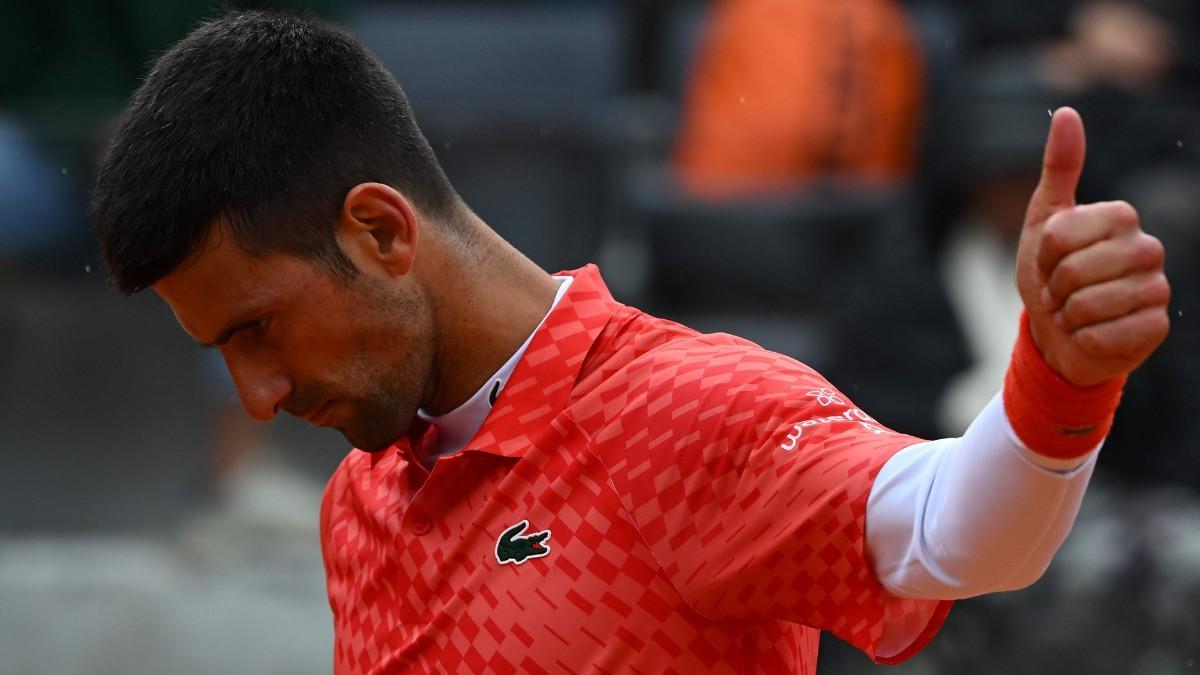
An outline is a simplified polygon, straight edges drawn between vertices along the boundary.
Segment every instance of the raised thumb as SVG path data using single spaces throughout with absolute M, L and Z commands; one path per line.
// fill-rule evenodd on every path
M 1056 212 L 1074 206 L 1076 190 L 1083 168 L 1086 149 L 1086 140 L 1082 120 L 1078 112 L 1069 107 L 1058 108 L 1053 115 L 1044 151 L 1041 176 L 1030 202 L 1025 221 L 1025 227 L 1042 223 Z

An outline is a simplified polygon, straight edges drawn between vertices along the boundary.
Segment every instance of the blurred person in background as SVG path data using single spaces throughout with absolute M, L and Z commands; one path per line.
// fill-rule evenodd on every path
M 66 266 L 60 258 L 64 252 L 61 248 L 72 242 L 77 242 L 84 223 L 84 196 L 68 178 L 66 169 L 57 165 L 18 120 L 0 113 L 0 279 L 6 270 L 21 269 L 59 270 Z M 73 264 L 78 256 L 70 257 Z
M 829 2 L 822 0 L 718 0 L 711 5 L 706 30 L 689 80 L 682 123 L 672 160 L 685 185 L 698 194 L 717 197 L 795 189 L 798 184 L 833 177 L 885 185 L 910 180 L 915 169 L 924 93 L 921 51 L 903 8 L 893 0 L 857 0 L 853 2 Z
M 920 208 L 917 191 L 927 96 L 925 62 L 920 36 L 905 6 L 895 0 L 832 2 L 820 0 L 719 0 L 710 4 L 684 97 L 681 123 L 670 160 L 685 194 L 700 201 L 785 199 L 807 194 L 816 203 L 829 188 L 861 192 L 865 201 L 884 193 L 894 200 L 895 217 L 884 232 L 864 233 L 853 228 L 851 217 L 841 232 L 807 235 L 808 254 L 833 262 L 824 274 L 827 293 L 814 293 L 804 305 L 818 318 L 828 353 L 822 368 L 880 415 L 918 433 L 937 434 L 932 408 L 916 403 L 934 397 L 962 361 L 961 339 L 934 267 L 924 225 L 908 213 Z M 865 319 L 898 325 L 897 335 L 864 334 L 858 328 Z M 903 275 L 884 283 L 884 275 Z

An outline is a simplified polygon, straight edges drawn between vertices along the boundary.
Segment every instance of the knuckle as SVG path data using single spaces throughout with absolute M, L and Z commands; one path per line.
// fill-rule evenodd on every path
M 1139 215 L 1136 209 L 1129 202 L 1122 200 L 1107 203 L 1107 209 L 1115 221 L 1123 225 L 1136 224 L 1139 220 Z
M 1049 216 L 1046 221 L 1044 226 L 1047 231 L 1055 231 L 1063 227 L 1064 227 L 1064 221 L 1073 213 L 1074 209 L 1069 208 L 1057 211 Z
M 1170 321 L 1169 314 L 1165 307 L 1153 314 L 1149 322 L 1149 331 L 1160 341 L 1165 338 L 1169 332 L 1170 326 Z
M 1163 311 L 1146 318 L 1142 324 L 1139 332 L 1138 349 L 1143 359 L 1146 357 L 1165 341 L 1169 333 L 1170 321 L 1167 313 Z
M 1143 234 L 1139 239 L 1139 253 L 1141 257 L 1141 261 L 1148 265 L 1155 266 L 1160 265 L 1164 262 L 1165 256 L 1165 249 L 1161 241 L 1157 238 L 1148 234 Z
M 1138 238 L 1126 243 L 1119 244 L 1120 255 L 1128 262 L 1129 268 L 1147 270 L 1161 266 L 1163 259 L 1163 253 L 1161 245 L 1158 241 L 1148 236 Z
M 1094 303 L 1088 298 L 1075 294 L 1070 297 L 1064 305 L 1062 311 L 1064 320 L 1070 325 L 1075 326 L 1085 325 L 1093 317 L 1095 310 Z
M 1165 304 L 1170 301 L 1171 293 L 1171 287 L 1165 276 L 1161 274 L 1156 274 L 1146 285 L 1143 294 L 1143 300 L 1148 303 L 1155 304 Z
M 1042 245 L 1049 246 L 1053 249 L 1062 249 L 1062 247 L 1067 245 L 1067 229 L 1070 225 L 1067 221 L 1070 214 L 1066 211 L 1059 211 L 1054 215 L 1050 216 L 1050 220 L 1046 221 L 1045 226 L 1042 232 Z
M 1064 261 L 1058 265 L 1053 274 L 1049 284 L 1062 295 L 1065 295 L 1068 290 L 1076 287 L 1081 283 L 1082 277 L 1082 272 L 1079 268 L 1078 264 L 1071 261 Z
M 1057 258 L 1064 252 L 1067 245 L 1065 236 L 1059 228 L 1053 227 L 1054 222 L 1053 218 L 1047 224 L 1043 234 L 1041 245 L 1043 250 L 1043 254 L 1048 254 L 1052 257 Z
M 1083 329 L 1075 333 L 1075 339 L 1077 344 L 1080 349 L 1086 352 L 1095 354 L 1100 352 L 1103 348 L 1103 341 L 1099 333 L 1096 329 Z

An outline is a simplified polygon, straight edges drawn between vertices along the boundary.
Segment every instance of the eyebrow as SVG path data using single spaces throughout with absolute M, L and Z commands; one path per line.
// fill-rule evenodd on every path
M 212 348 L 224 345 L 232 338 L 235 333 L 241 330 L 249 328 L 258 323 L 259 319 L 252 319 L 235 325 L 225 330 L 212 342 L 200 342 L 199 344 L 205 348 Z

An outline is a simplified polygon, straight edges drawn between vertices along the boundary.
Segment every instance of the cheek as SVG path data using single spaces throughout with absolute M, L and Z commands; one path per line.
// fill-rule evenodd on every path
M 332 290 L 318 298 L 311 297 L 310 309 L 293 322 L 285 349 L 299 383 L 341 392 L 349 397 L 363 399 L 386 395 L 420 396 L 431 373 L 435 333 L 428 305 L 419 293 L 401 294 L 393 290 L 362 283 L 344 292 Z
M 365 352 L 363 340 L 342 321 L 330 320 L 312 316 L 303 317 L 299 316 L 265 337 L 263 349 L 270 352 L 283 366 L 300 389 L 337 383 L 341 378 L 338 373 L 345 370 L 348 363 L 357 359 Z
M 391 390 L 412 388 L 415 380 L 422 380 L 427 377 L 432 355 L 430 326 L 426 321 L 384 316 L 365 321 L 360 318 L 348 320 L 330 328 L 314 339 L 324 376 L 347 388 L 368 396 L 385 388 Z

